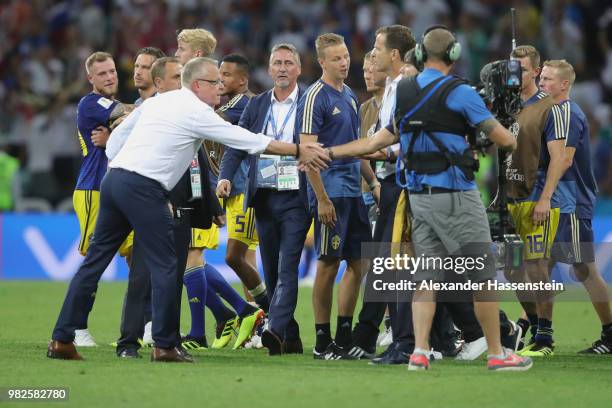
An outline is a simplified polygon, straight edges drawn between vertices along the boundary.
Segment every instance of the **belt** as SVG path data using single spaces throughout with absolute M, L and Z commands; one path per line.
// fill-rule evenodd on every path
M 172 205 L 173 213 L 173 215 L 175 219 L 179 219 L 183 217 L 187 213 L 195 210 L 194 208 L 190 207 L 183 207 Z
M 439 187 L 434 187 L 426 185 L 425 185 L 421 191 L 410 191 L 409 193 L 410 195 L 419 194 L 429 194 L 427 195 L 435 194 L 450 193 L 459 192 L 463 190 L 451 189 L 450 189 Z

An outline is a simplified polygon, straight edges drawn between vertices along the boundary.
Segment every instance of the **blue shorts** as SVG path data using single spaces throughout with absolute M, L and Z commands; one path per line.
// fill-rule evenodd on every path
M 318 220 L 318 212 L 315 206 L 315 247 L 318 257 L 327 256 L 345 259 L 361 259 L 361 246 L 362 242 L 371 242 L 371 233 L 367 208 L 361 196 L 355 197 L 330 198 L 335 208 L 337 220 L 334 228 L 328 228 Z
M 595 262 L 594 247 L 594 237 L 592 228 L 591 219 L 581 219 L 577 217 L 575 213 L 562 213 L 560 216 L 557 232 L 551 253 L 552 260 L 566 264 L 585 263 Z

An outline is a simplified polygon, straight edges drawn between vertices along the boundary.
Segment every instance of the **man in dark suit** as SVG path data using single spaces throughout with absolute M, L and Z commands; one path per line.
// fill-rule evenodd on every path
M 221 197 L 229 197 L 232 186 L 230 181 L 244 159 L 248 161 L 249 169 L 245 195 L 245 208 L 254 207 L 258 236 L 265 237 L 260 243 L 260 247 L 266 283 L 271 295 L 268 327 L 262 334 L 262 344 L 268 348 L 270 356 L 285 353 L 302 353 L 303 349 L 299 334 L 299 327 L 293 316 L 296 307 L 298 287 L 298 266 L 305 239 L 311 220 L 307 205 L 304 175 L 296 171 L 294 158 L 268 155 L 255 156 L 233 149 L 226 149 L 222 160 L 217 195 Z M 261 132 L 281 141 L 296 142 L 295 121 L 298 100 L 303 93 L 296 83 L 301 71 L 300 59 L 296 48 L 290 44 L 278 44 L 272 47 L 268 71 L 275 84 L 273 89 L 252 98 L 242 114 L 239 125 L 252 131 Z

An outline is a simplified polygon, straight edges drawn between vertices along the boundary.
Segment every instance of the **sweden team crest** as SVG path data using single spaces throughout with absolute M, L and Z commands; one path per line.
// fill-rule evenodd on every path
M 332 237 L 331 244 L 333 249 L 336 250 L 339 248 L 341 239 L 340 240 L 340 236 L 337 234 Z

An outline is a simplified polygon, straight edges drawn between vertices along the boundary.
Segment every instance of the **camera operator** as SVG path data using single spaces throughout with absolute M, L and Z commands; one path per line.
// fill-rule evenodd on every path
M 442 256 L 446 253 L 457 253 L 465 242 L 490 243 L 491 239 L 486 214 L 473 178 L 473 165 L 468 159 L 471 155 L 465 136 L 470 126 L 475 126 L 501 148 L 512 150 L 517 145 L 514 137 L 490 113 L 477 93 L 462 81 L 447 75 L 460 55 L 460 45 L 446 28 L 439 26 L 428 29 L 415 52 L 420 60 L 424 61 L 424 71 L 416 77 L 404 79 L 398 84 L 395 119 L 371 138 L 328 149 L 328 154 L 335 158 L 357 156 L 377 151 L 400 140 L 407 170 L 407 187 L 410 193 L 413 218 L 412 235 L 415 253 L 427 256 Z M 486 336 L 489 355 L 488 366 L 489 370 L 528 370 L 532 365 L 531 359 L 519 357 L 509 351 L 504 351 L 500 342 L 498 302 L 492 300 L 492 294 L 486 290 L 474 291 L 475 312 Z M 409 370 L 429 369 L 429 336 L 435 309 L 435 292 L 418 285 L 413 298 L 413 317 L 416 346 L 410 358 Z M 492 266 L 481 270 L 474 269 L 467 275 L 475 282 L 486 282 L 496 274 Z M 419 270 L 415 274 L 415 281 L 440 280 L 442 271 Z
M 509 212 L 512 218 L 517 232 L 524 243 L 524 262 L 522 270 L 527 275 L 510 278 L 522 280 L 527 279 L 532 282 L 548 282 L 548 260 L 559 222 L 560 210 L 565 200 L 562 194 L 555 193 L 560 178 L 569 167 L 565 159 L 566 127 L 561 107 L 555 104 L 553 98 L 538 90 L 536 79 L 540 73 L 540 55 L 533 46 L 525 45 L 514 48 L 510 57 L 520 62 L 522 70 L 522 85 L 521 92 L 522 108 L 512 128 L 518 128 L 517 141 L 517 150 L 507 159 L 506 179 L 508 184 Z M 553 353 L 552 304 L 552 293 L 545 291 L 539 291 L 527 299 L 519 291 L 518 295 L 528 317 L 532 336 L 529 344 L 519 351 L 519 355 L 537 357 L 551 356 Z M 526 322 L 518 321 L 526 331 Z

